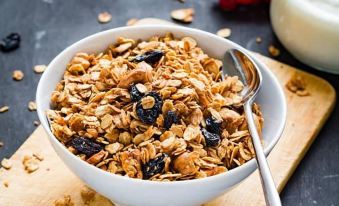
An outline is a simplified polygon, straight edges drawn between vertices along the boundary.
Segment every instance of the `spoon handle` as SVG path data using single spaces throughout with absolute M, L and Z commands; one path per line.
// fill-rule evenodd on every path
M 252 112 L 251 102 L 247 101 L 244 105 L 244 109 L 246 114 L 246 117 L 250 133 L 252 137 L 252 141 L 254 146 L 254 151 L 255 149 L 257 163 L 260 174 L 263 189 L 265 197 L 266 205 L 271 206 L 281 206 L 281 203 L 279 195 L 276 188 L 269 168 L 261 143 L 260 139 L 254 120 Z

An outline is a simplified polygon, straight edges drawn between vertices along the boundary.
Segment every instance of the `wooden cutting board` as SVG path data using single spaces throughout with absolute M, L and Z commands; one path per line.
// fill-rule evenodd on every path
M 258 54 L 254 54 L 269 67 L 278 79 L 285 91 L 287 101 L 288 111 L 286 127 L 281 138 L 269 156 L 268 159 L 270 167 L 279 191 L 283 189 L 292 174 L 310 146 L 332 111 L 336 97 L 335 91 L 331 85 L 323 79 Z M 81 180 L 76 177 L 62 162 L 55 153 L 47 139 L 47 135 L 40 125 L 11 158 L 13 166 L 10 170 L 0 169 L 0 206 L 41 206 L 54 205 L 55 200 L 61 198 L 65 195 L 70 195 L 76 206 L 80 205 L 84 205 L 80 196 L 80 191 L 84 184 Z M 260 180 L 257 171 L 231 191 L 218 198 L 213 201 L 205 204 L 206 206 L 229 205 L 264 205 L 264 199 L 260 184 Z M 310 96 L 300 97 L 285 89 L 286 82 L 296 73 L 303 77 L 307 83 L 307 89 L 311 94 Z M 40 169 L 30 174 L 26 173 L 22 164 L 22 160 L 25 155 L 30 155 L 36 152 L 43 154 L 44 159 L 39 165 Z M 91 206 L 108 206 L 113 205 L 108 200 L 96 193 L 95 200 L 90 203 Z M 165 23 L 161 20 L 143 19 L 140 24 L 154 23 Z M 4 187 L 3 182 L 8 182 L 10 186 Z

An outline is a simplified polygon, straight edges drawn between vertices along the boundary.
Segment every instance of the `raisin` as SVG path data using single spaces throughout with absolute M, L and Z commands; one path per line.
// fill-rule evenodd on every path
M 142 170 L 144 179 L 148 179 L 157 174 L 162 172 L 164 170 L 165 164 L 165 160 L 167 156 L 166 154 L 162 153 L 161 155 L 150 161 L 142 165 Z
M 172 124 L 174 124 L 178 123 L 178 117 L 175 112 L 172 111 L 168 111 L 165 117 L 164 122 L 164 127 L 167 131 L 168 130 L 171 128 Z
M 0 41 L 0 49 L 5 52 L 8 52 L 17 49 L 20 45 L 21 38 L 19 34 L 17 33 L 12 33 Z
M 164 54 L 163 52 L 158 50 L 153 50 L 155 51 L 149 51 L 143 54 L 137 56 L 132 60 L 135 62 L 140 62 L 145 61 L 146 63 L 153 64 L 157 62 L 161 59 Z
M 220 135 L 218 134 L 212 133 L 208 131 L 204 128 L 202 129 L 201 130 L 201 131 L 203 135 L 205 138 L 206 146 L 209 147 L 217 146 L 220 142 Z
M 75 137 L 71 142 L 71 146 L 73 146 L 77 151 L 86 155 L 86 156 L 90 156 L 96 153 L 97 153 L 103 149 L 103 147 L 102 145 L 91 140 L 87 138 L 79 137 Z
M 130 97 L 132 102 L 136 102 L 140 100 L 143 96 L 144 94 L 139 91 L 135 85 L 132 85 L 129 92 L 130 93 Z
M 161 97 L 155 92 L 150 92 L 143 97 L 144 98 L 150 96 L 154 98 L 155 100 L 155 104 L 152 108 L 148 109 L 143 109 L 142 104 L 142 98 L 139 100 L 136 106 L 136 111 L 138 116 L 142 122 L 148 124 L 152 124 L 154 123 L 161 112 L 162 104 L 163 102 Z
M 209 132 L 217 134 L 220 134 L 221 130 L 221 123 L 216 121 L 213 117 L 208 117 L 206 120 L 206 128 Z

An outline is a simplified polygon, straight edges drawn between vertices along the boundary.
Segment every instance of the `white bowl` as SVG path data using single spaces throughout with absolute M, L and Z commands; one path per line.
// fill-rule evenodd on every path
M 45 115 L 45 111 L 50 108 L 50 100 L 51 94 L 57 84 L 61 79 L 65 70 L 66 65 L 77 52 L 96 52 L 103 51 L 110 43 L 115 42 L 116 38 L 121 36 L 136 39 L 146 39 L 154 35 L 162 35 L 167 32 L 171 32 L 177 37 L 190 36 L 196 39 L 200 47 L 208 54 L 213 57 L 222 58 L 225 51 L 230 48 L 244 49 L 238 45 L 230 41 L 209 33 L 195 29 L 175 26 L 135 26 L 118 28 L 98 33 L 88 37 L 72 45 L 63 51 L 51 62 L 41 78 L 38 86 L 36 99 L 38 108 L 38 115 L 41 122 L 48 135 L 49 139 L 58 155 L 74 173 L 91 187 L 100 193 L 119 205 L 145 205 L 149 206 L 162 205 L 199 205 L 221 195 L 233 186 L 240 182 L 251 174 L 256 168 L 256 161 L 252 160 L 239 167 L 218 175 L 201 179 L 173 182 L 156 182 L 125 177 L 112 174 L 95 167 L 81 160 L 66 149 L 55 137 L 51 132 Z M 255 100 L 261 105 L 265 120 L 265 124 L 263 132 L 263 136 L 266 143 L 264 151 L 267 155 L 277 142 L 283 130 L 286 118 L 286 103 L 282 88 L 280 86 L 278 81 L 265 65 L 253 57 L 259 66 L 263 77 L 263 85 Z
M 339 1 L 323 0 L 272 0 L 270 10 L 270 14 L 273 30 L 281 42 L 286 48 L 290 52 L 299 60 L 308 65 L 317 69 L 332 73 L 339 74 L 339 21 L 339 8 L 335 4 Z M 333 3 L 332 7 L 329 6 Z

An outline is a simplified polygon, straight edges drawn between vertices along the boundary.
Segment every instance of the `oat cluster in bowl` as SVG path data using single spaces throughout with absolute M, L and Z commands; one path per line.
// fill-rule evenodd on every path
M 51 98 L 52 109 L 47 111 L 51 129 L 56 138 L 74 154 L 88 163 L 108 172 L 128 177 L 161 181 L 185 180 L 208 177 L 224 172 L 241 165 L 254 157 L 254 151 L 244 114 L 239 92 L 243 89 L 243 85 L 236 76 L 227 76 L 222 81 L 221 74 L 222 62 L 205 54 L 194 39 L 187 37 L 176 39 L 170 33 L 161 37 L 153 37 L 146 41 L 118 38 L 115 44 L 110 45 L 104 52 L 97 54 L 77 53 L 68 65 L 62 80 L 58 84 Z M 253 113 L 259 132 L 263 125 L 263 118 L 259 107 L 254 103 Z

